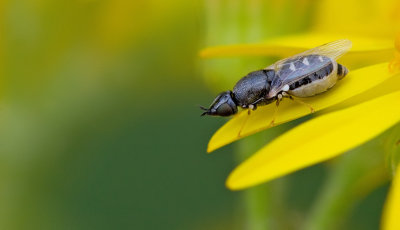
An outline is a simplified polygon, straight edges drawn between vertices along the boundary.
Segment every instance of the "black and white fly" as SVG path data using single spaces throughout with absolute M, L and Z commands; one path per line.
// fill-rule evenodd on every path
M 219 94 L 208 108 L 201 107 L 204 111 L 201 115 L 224 116 L 229 116 L 237 113 L 239 106 L 249 111 L 254 110 L 259 106 L 269 104 L 275 101 L 278 107 L 280 101 L 285 97 L 295 100 L 292 96 L 299 97 L 310 97 L 324 92 L 334 86 L 338 80 L 342 79 L 348 73 L 348 69 L 342 65 L 337 63 L 336 60 L 348 51 L 352 47 L 352 42 L 346 39 L 342 39 L 322 45 L 285 59 L 279 61 L 263 69 L 252 72 L 238 81 L 232 91 L 226 91 Z M 307 104 L 300 101 L 303 104 L 308 105 L 313 113 L 313 108 Z

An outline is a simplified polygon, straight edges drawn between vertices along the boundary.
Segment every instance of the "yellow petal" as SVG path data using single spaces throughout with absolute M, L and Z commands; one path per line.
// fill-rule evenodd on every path
M 263 148 L 239 166 L 232 172 L 227 181 L 227 187 L 234 190 L 241 189 L 261 183 L 284 175 L 297 170 L 334 157 L 363 143 L 373 138 L 400 121 L 400 92 L 398 91 L 363 103 L 352 107 L 315 118 L 298 126 L 279 137 Z
M 400 166 L 398 166 L 394 177 L 392 183 L 387 200 L 386 201 L 383 214 L 382 225 L 382 229 L 385 230 L 399 230 L 400 228 L 400 173 Z
M 332 41 L 345 38 L 349 39 L 353 42 L 353 46 L 349 53 L 342 57 L 340 60 L 343 64 L 350 65 L 362 63 L 365 65 L 378 63 L 391 60 L 393 57 L 394 49 L 393 38 L 385 39 L 343 35 L 336 34 L 338 35 L 315 33 L 307 33 L 305 34 L 293 35 L 286 37 L 279 37 L 279 38 L 255 44 L 244 44 L 212 47 L 204 49 L 200 52 L 200 56 L 204 58 L 242 56 L 272 56 L 287 57 L 326 43 Z
M 335 86 L 327 92 L 317 96 L 308 98 L 302 98 L 301 100 L 311 105 L 317 111 L 332 106 L 372 88 L 380 84 L 391 77 L 395 76 L 394 72 L 389 72 L 388 67 L 388 63 L 385 63 L 367 67 L 352 71 L 342 80 Z M 207 152 L 213 151 L 223 146 L 239 139 L 270 127 L 270 122 L 272 121 L 275 108 L 275 103 L 259 107 L 256 111 L 252 111 L 249 117 L 246 110 L 238 114 L 221 127 L 212 137 L 208 145 Z M 285 98 L 279 105 L 278 115 L 275 120 L 276 124 L 287 122 L 306 115 L 310 114 L 310 108 Z M 241 127 L 242 131 L 240 132 Z

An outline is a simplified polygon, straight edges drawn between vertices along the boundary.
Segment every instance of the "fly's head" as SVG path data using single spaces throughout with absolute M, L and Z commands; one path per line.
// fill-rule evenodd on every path
M 213 102 L 208 109 L 203 107 L 199 107 L 205 111 L 200 115 L 202 116 L 206 115 L 217 116 L 222 116 L 224 117 L 232 115 L 237 113 L 238 109 L 237 110 L 237 105 L 235 102 L 233 94 L 231 91 L 226 91 L 221 93 L 215 98 Z

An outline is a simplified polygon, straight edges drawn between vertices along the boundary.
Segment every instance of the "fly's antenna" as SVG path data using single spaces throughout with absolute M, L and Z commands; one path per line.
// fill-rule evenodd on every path
M 205 111 L 206 112 L 204 112 L 199 116 L 203 116 L 209 114 L 210 110 L 202 106 L 199 106 L 200 108 L 201 109 Z

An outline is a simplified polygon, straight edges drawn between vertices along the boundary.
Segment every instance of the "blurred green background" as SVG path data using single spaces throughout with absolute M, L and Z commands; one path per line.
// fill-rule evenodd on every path
M 229 192 L 224 185 L 225 178 L 237 163 L 230 145 L 211 155 L 206 154 L 206 145 L 213 132 L 224 123 L 225 119 L 201 118 L 198 105 L 209 105 L 217 91 L 227 90 L 228 83 L 235 81 L 252 69 L 259 68 L 269 59 L 256 58 L 202 61 L 198 57 L 198 50 L 209 45 L 227 44 L 257 41 L 264 38 L 300 31 L 309 26 L 315 1 L 301 1 L 303 8 L 294 7 L 295 1 L 169 1 L 83 0 L 61 1 L 42 0 L 32 1 L 0 1 L 1 20 L 0 55 L 1 91 L 0 128 L 0 229 L 243 229 L 243 192 Z M 273 182 L 282 183 L 287 192 L 280 196 L 288 197 L 287 209 L 278 213 L 280 219 L 290 218 L 300 222 L 323 181 L 325 167 L 317 165 Z M 356 208 L 350 226 L 366 229 L 377 229 L 381 209 L 370 209 L 383 203 L 386 187 L 371 195 Z M 304 20 L 294 21 L 284 16 L 293 13 Z

